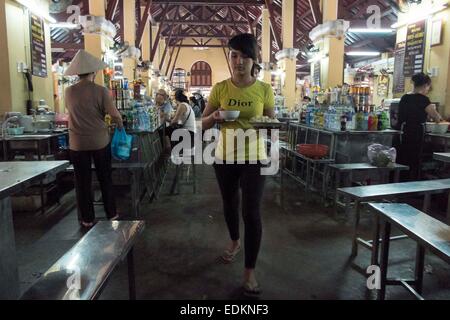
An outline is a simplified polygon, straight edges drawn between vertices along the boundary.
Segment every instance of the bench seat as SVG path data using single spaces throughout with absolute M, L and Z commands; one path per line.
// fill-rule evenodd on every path
M 450 264 L 450 226 L 447 225 L 423 212 L 412 207 L 407 204 L 387 203 L 370 203 L 369 205 L 373 211 L 377 216 L 377 223 L 381 225 L 382 231 L 380 270 L 381 275 L 379 299 L 385 299 L 385 293 L 386 285 L 402 285 L 419 299 L 424 299 L 421 295 L 422 291 L 424 260 L 425 248 L 446 262 Z M 410 238 L 416 242 L 418 246 L 416 258 L 416 263 L 415 278 L 411 280 L 399 279 L 387 279 L 387 275 L 389 251 L 391 226 L 396 227 Z M 378 236 L 372 241 L 377 242 Z
M 99 221 L 92 229 L 42 275 L 22 296 L 21 300 L 90 300 L 97 299 L 116 266 L 126 257 L 128 261 L 128 269 L 130 300 L 135 298 L 133 247 L 138 237 L 144 228 L 144 221 Z
M 391 199 L 395 197 L 409 195 L 424 195 L 423 211 L 428 212 L 430 207 L 431 195 L 450 191 L 450 179 L 439 179 L 435 180 L 418 181 L 365 186 L 338 188 L 336 191 L 346 198 L 346 210 L 349 211 L 350 204 L 350 200 L 355 200 L 355 217 L 352 241 L 352 251 L 351 256 L 356 257 L 358 248 L 357 245 L 361 244 L 367 248 L 372 249 L 371 241 L 366 241 L 358 237 L 358 232 L 360 216 L 360 205 L 362 202 L 375 201 L 383 201 L 387 198 Z M 450 221 L 450 201 L 447 210 L 447 221 Z M 372 255 L 372 265 L 377 262 L 377 257 Z M 404 238 L 402 235 L 400 238 Z

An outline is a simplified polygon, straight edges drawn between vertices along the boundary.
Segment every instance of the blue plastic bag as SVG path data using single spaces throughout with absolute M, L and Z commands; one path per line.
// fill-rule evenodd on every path
M 124 128 L 120 129 L 116 128 L 112 140 L 111 145 L 112 157 L 117 160 L 126 160 L 130 158 L 132 147 L 132 135 L 127 135 Z

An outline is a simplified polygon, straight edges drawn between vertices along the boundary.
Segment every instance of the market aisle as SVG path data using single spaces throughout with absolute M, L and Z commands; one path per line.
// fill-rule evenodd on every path
M 239 289 L 243 267 L 242 253 L 232 265 L 224 265 L 217 261 L 227 242 L 228 236 L 222 212 L 220 195 L 212 167 L 200 166 L 198 172 L 198 193 L 193 195 L 191 186 L 181 186 L 180 195 L 168 195 L 173 170 L 170 166 L 160 198 L 151 205 L 145 204 L 142 209 L 146 223 L 146 229 L 135 249 L 137 294 L 138 299 L 242 299 Z M 335 220 L 330 209 L 326 209 L 310 194 L 306 195 L 312 202 L 308 204 L 304 193 L 292 182 L 286 191 L 286 211 L 279 207 L 279 184 L 276 178 L 270 177 L 267 182 L 263 204 L 263 235 L 262 246 L 257 265 L 257 274 L 263 290 L 262 299 L 366 299 L 365 277 L 349 265 L 347 260 L 350 250 L 350 224 L 343 219 Z M 43 271 L 44 271 L 81 236 L 76 219 L 76 211 L 72 209 L 68 215 L 62 216 L 38 217 L 39 223 L 30 226 L 24 215 L 17 219 L 20 277 L 24 279 L 23 288 Z M 433 288 L 435 293 L 428 298 L 449 298 L 449 287 L 441 284 L 450 283 L 448 266 L 428 255 L 426 265 L 432 264 L 433 273 L 425 275 L 425 294 Z M 112 277 L 101 298 L 106 299 L 127 299 L 127 265 L 122 265 Z M 411 268 L 416 247 L 406 239 L 401 245 L 394 243 L 392 251 L 395 256 L 392 269 L 394 273 L 401 267 L 401 273 L 408 273 Z M 369 260 L 369 252 L 362 251 L 356 262 L 363 267 Z M 408 295 L 401 289 L 394 288 L 395 298 L 409 299 Z M 368 237 L 371 230 L 366 229 Z M 66 197 L 74 196 L 71 192 Z

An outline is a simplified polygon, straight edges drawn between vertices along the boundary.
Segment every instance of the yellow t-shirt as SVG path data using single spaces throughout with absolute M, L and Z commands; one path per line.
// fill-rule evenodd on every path
M 274 109 L 274 96 L 272 88 L 269 84 L 256 80 L 254 84 L 244 88 L 237 87 L 232 83 L 231 78 L 215 84 L 209 96 L 209 102 L 212 107 L 216 109 L 222 108 L 225 110 L 236 110 L 240 111 L 239 118 L 232 122 L 223 122 L 221 125 L 221 131 L 219 140 L 215 155 L 219 159 L 227 161 L 247 160 L 248 161 L 265 160 L 267 157 L 264 141 L 257 135 L 250 136 L 252 134 L 257 132 L 247 130 L 254 128 L 248 121 L 255 116 L 262 116 L 264 109 Z M 243 145 L 238 143 L 236 136 L 236 130 L 240 128 L 251 137 L 245 139 L 245 150 Z

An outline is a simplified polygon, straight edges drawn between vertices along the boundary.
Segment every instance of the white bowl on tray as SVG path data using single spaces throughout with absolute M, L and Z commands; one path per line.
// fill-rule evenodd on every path
M 222 110 L 224 111 L 219 111 L 220 115 L 224 120 L 225 121 L 234 121 L 239 117 L 240 111 L 232 110 Z

